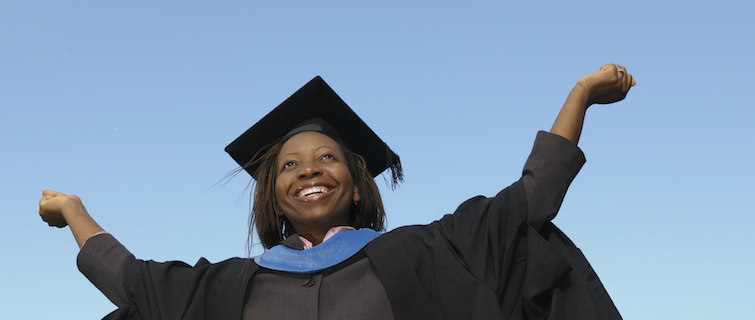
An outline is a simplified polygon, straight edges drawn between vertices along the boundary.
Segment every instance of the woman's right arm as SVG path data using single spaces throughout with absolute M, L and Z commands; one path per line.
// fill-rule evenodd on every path
M 123 280 L 124 268 L 126 261 L 134 259 L 133 255 L 114 238 L 110 234 L 101 235 L 95 238 L 93 236 L 104 231 L 90 216 L 79 198 L 74 195 L 68 195 L 49 190 L 45 190 L 40 201 L 40 209 L 39 214 L 48 225 L 60 228 L 69 226 L 81 250 L 77 259 L 80 271 L 107 297 L 117 306 L 122 307 L 128 303 L 126 291 Z M 82 246 L 87 242 L 86 248 Z
M 81 248 L 86 240 L 97 233 L 104 231 L 87 212 L 79 197 L 72 195 L 68 195 L 49 190 L 44 190 L 43 195 L 40 201 L 40 208 L 39 213 L 42 219 L 50 226 L 61 228 L 69 226 L 80 248 Z

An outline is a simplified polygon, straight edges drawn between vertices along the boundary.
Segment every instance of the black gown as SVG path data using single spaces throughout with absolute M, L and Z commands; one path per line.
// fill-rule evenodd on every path
M 463 203 L 454 213 L 428 225 L 403 227 L 379 236 L 356 255 L 330 270 L 332 277 L 349 268 L 363 268 L 366 280 L 353 283 L 357 288 L 364 282 L 373 296 L 339 295 L 335 301 L 316 292 L 314 311 L 304 310 L 298 318 L 489 319 L 621 319 L 619 314 L 597 276 L 581 253 L 562 232 L 549 221 L 558 209 L 567 187 L 584 161 L 581 151 L 563 138 L 545 133 L 540 133 L 522 179 L 502 191 L 493 198 L 475 197 Z M 194 268 L 181 262 L 158 263 L 119 256 L 104 264 L 117 269 L 122 262 L 122 289 L 110 289 L 119 276 L 100 272 L 102 263 L 91 262 L 104 252 L 113 252 L 118 242 L 108 234 L 91 238 L 80 254 L 80 268 L 119 308 L 106 319 L 246 319 L 275 317 L 277 310 L 297 308 L 300 283 L 312 275 L 297 276 L 259 268 L 252 260 L 236 258 L 213 264 L 202 259 Z M 293 279 L 292 285 L 280 281 L 281 299 L 270 301 L 255 292 L 255 280 L 264 276 Z M 363 310 L 355 302 L 374 301 L 376 313 L 351 311 L 326 316 L 319 310 L 356 305 L 356 311 Z M 527 193 L 534 185 L 553 194 L 542 197 L 537 192 Z M 554 178 L 538 179 L 549 170 L 562 171 Z M 528 172 L 529 162 L 543 161 L 534 172 Z M 533 219 L 532 207 L 541 208 L 537 219 Z M 269 313 L 252 313 L 256 308 L 269 308 Z M 255 302 L 263 302 L 252 309 Z

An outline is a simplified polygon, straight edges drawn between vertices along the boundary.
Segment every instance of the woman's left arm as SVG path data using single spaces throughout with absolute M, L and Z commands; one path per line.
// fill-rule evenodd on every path
M 596 104 L 607 104 L 619 101 L 625 98 L 630 88 L 636 84 L 632 76 L 627 73 L 626 69 L 618 65 L 608 64 L 601 67 L 600 71 L 586 75 L 579 80 L 568 96 L 550 131 L 551 133 L 559 135 L 577 144 L 579 140 L 584 122 L 585 114 L 589 106 Z
M 576 145 L 580 137 L 587 108 L 595 103 L 602 104 L 615 102 L 624 99 L 628 91 L 635 83 L 632 77 L 621 66 L 611 64 L 602 66 L 599 72 L 592 73 L 580 78 L 576 85 L 569 95 L 552 128 L 549 135 L 543 132 L 539 133 L 532 151 L 524 167 L 522 179 L 526 190 L 528 207 L 528 223 L 538 231 L 542 225 L 556 216 L 569 186 L 584 163 L 584 156 Z

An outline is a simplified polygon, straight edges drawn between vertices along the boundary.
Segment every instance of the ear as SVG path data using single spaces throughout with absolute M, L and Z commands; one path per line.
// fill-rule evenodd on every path
M 356 202 L 354 203 L 361 201 L 361 199 L 358 187 L 356 186 L 355 185 L 354 190 L 353 202 Z

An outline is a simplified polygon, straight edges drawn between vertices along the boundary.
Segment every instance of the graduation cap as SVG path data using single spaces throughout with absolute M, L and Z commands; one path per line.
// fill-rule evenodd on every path
M 368 171 L 374 177 L 391 167 L 393 187 L 403 179 L 399 157 L 387 146 L 321 78 L 317 76 L 292 95 L 230 144 L 225 149 L 235 161 L 243 167 L 257 154 L 261 155 L 275 142 L 302 132 L 311 131 L 322 133 L 344 145 L 354 153 L 361 155 L 366 161 Z M 253 177 L 258 166 L 249 166 L 244 169 Z

